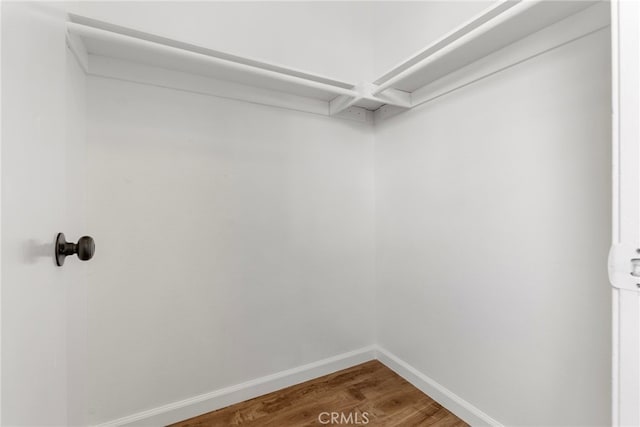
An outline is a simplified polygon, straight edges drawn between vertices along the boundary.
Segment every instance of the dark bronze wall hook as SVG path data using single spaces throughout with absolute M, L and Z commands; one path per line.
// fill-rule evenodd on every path
M 89 236 L 84 236 L 79 239 L 77 243 L 67 242 L 64 233 L 58 233 L 55 245 L 55 256 L 57 266 L 63 266 L 66 256 L 76 254 L 80 260 L 85 261 L 90 260 L 93 256 L 95 252 L 95 244 L 93 239 Z

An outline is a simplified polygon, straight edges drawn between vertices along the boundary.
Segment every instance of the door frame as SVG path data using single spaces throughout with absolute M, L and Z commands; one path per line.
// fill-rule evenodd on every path
M 640 28 L 640 2 L 629 0 L 611 0 L 612 129 L 612 243 L 608 264 L 610 281 L 612 286 L 612 426 L 640 425 L 640 243 Z

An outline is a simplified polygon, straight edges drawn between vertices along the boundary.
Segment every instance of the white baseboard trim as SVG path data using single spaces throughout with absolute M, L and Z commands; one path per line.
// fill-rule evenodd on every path
M 469 424 L 473 426 L 491 426 L 502 427 L 503 425 L 468 402 L 466 401 L 415 368 L 383 348 L 377 346 L 376 351 L 376 358 L 385 365 L 423 392 L 439 403 L 444 407 Z
M 156 426 L 171 424 L 250 399 L 293 385 L 348 368 L 367 361 L 375 359 L 376 351 L 375 345 L 338 355 L 318 361 L 235 385 L 172 403 L 101 424 L 95 427 L 111 427 Z
M 96 427 L 112 427 L 155 426 L 171 424 L 288 387 L 306 381 L 357 365 L 370 360 L 377 359 L 434 400 L 463 420 L 473 426 L 491 426 L 502 427 L 502 424 L 388 351 L 378 346 L 369 346 L 363 348 L 242 383 L 172 403 L 97 425 Z

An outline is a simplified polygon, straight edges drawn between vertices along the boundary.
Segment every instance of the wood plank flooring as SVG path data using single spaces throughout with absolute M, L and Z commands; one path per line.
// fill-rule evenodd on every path
M 458 427 L 468 425 L 384 365 L 374 360 L 322 377 L 249 400 L 175 424 L 169 427 L 249 426 L 278 427 L 353 425 L 382 426 L 423 426 Z

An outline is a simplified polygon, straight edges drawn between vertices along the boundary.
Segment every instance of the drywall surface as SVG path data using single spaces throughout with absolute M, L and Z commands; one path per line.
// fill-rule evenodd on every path
M 63 230 L 68 240 L 75 242 L 82 236 L 90 233 L 86 226 L 87 220 L 86 197 L 87 183 L 86 116 L 87 112 L 86 75 L 71 50 L 67 48 L 67 71 L 66 75 L 67 101 L 66 116 L 67 132 L 66 141 L 65 178 L 64 185 L 67 196 L 65 203 L 66 212 L 65 217 L 66 224 Z M 87 280 L 87 272 L 91 267 L 91 262 L 81 262 L 75 255 L 65 260 L 64 268 L 69 277 L 65 282 L 67 297 L 66 339 L 67 349 L 67 386 L 68 426 L 87 426 L 87 380 L 89 376 L 87 361 L 87 291 L 91 285 Z
M 372 51 L 373 47 L 370 42 L 370 21 L 366 2 L 284 2 L 280 1 L 216 2 L 171 1 L 129 2 L 80 2 L 69 5 L 69 11 L 97 19 L 221 51 L 353 83 L 360 83 L 364 72 L 371 70 Z
M 89 386 L 90 422 L 99 423 L 354 350 L 373 343 L 373 140 L 370 125 L 90 76 L 88 90 L 88 224 L 98 246 L 89 273 L 88 321 L 90 382 Z
M 78 347 L 69 347 L 68 299 L 76 300 L 76 290 L 86 287 L 82 268 L 77 261 L 69 259 L 64 268 L 55 267 L 53 255 L 53 245 L 57 232 L 65 232 L 69 239 L 77 239 L 82 231 L 84 184 L 83 158 L 84 130 L 82 119 L 84 107 L 83 75 L 65 49 L 65 16 L 59 9 L 43 4 L 2 2 L 2 326 L 2 425 L 13 426 L 69 425 L 73 423 L 68 404 L 68 389 L 77 383 L 81 362 L 68 369 L 68 364 L 77 360 L 76 355 L 68 353 Z
M 372 62 L 373 66 L 372 80 L 375 80 L 457 27 L 475 16 L 496 2 L 491 0 L 459 1 L 433 1 L 384 1 L 366 2 L 371 24 L 370 43 L 374 46 Z
M 508 426 L 608 425 L 610 421 L 610 295 L 606 269 L 607 252 L 610 238 L 610 111 L 609 34 L 600 31 L 478 82 L 378 125 L 376 136 L 377 282 L 377 339 L 380 345 L 495 419 Z

